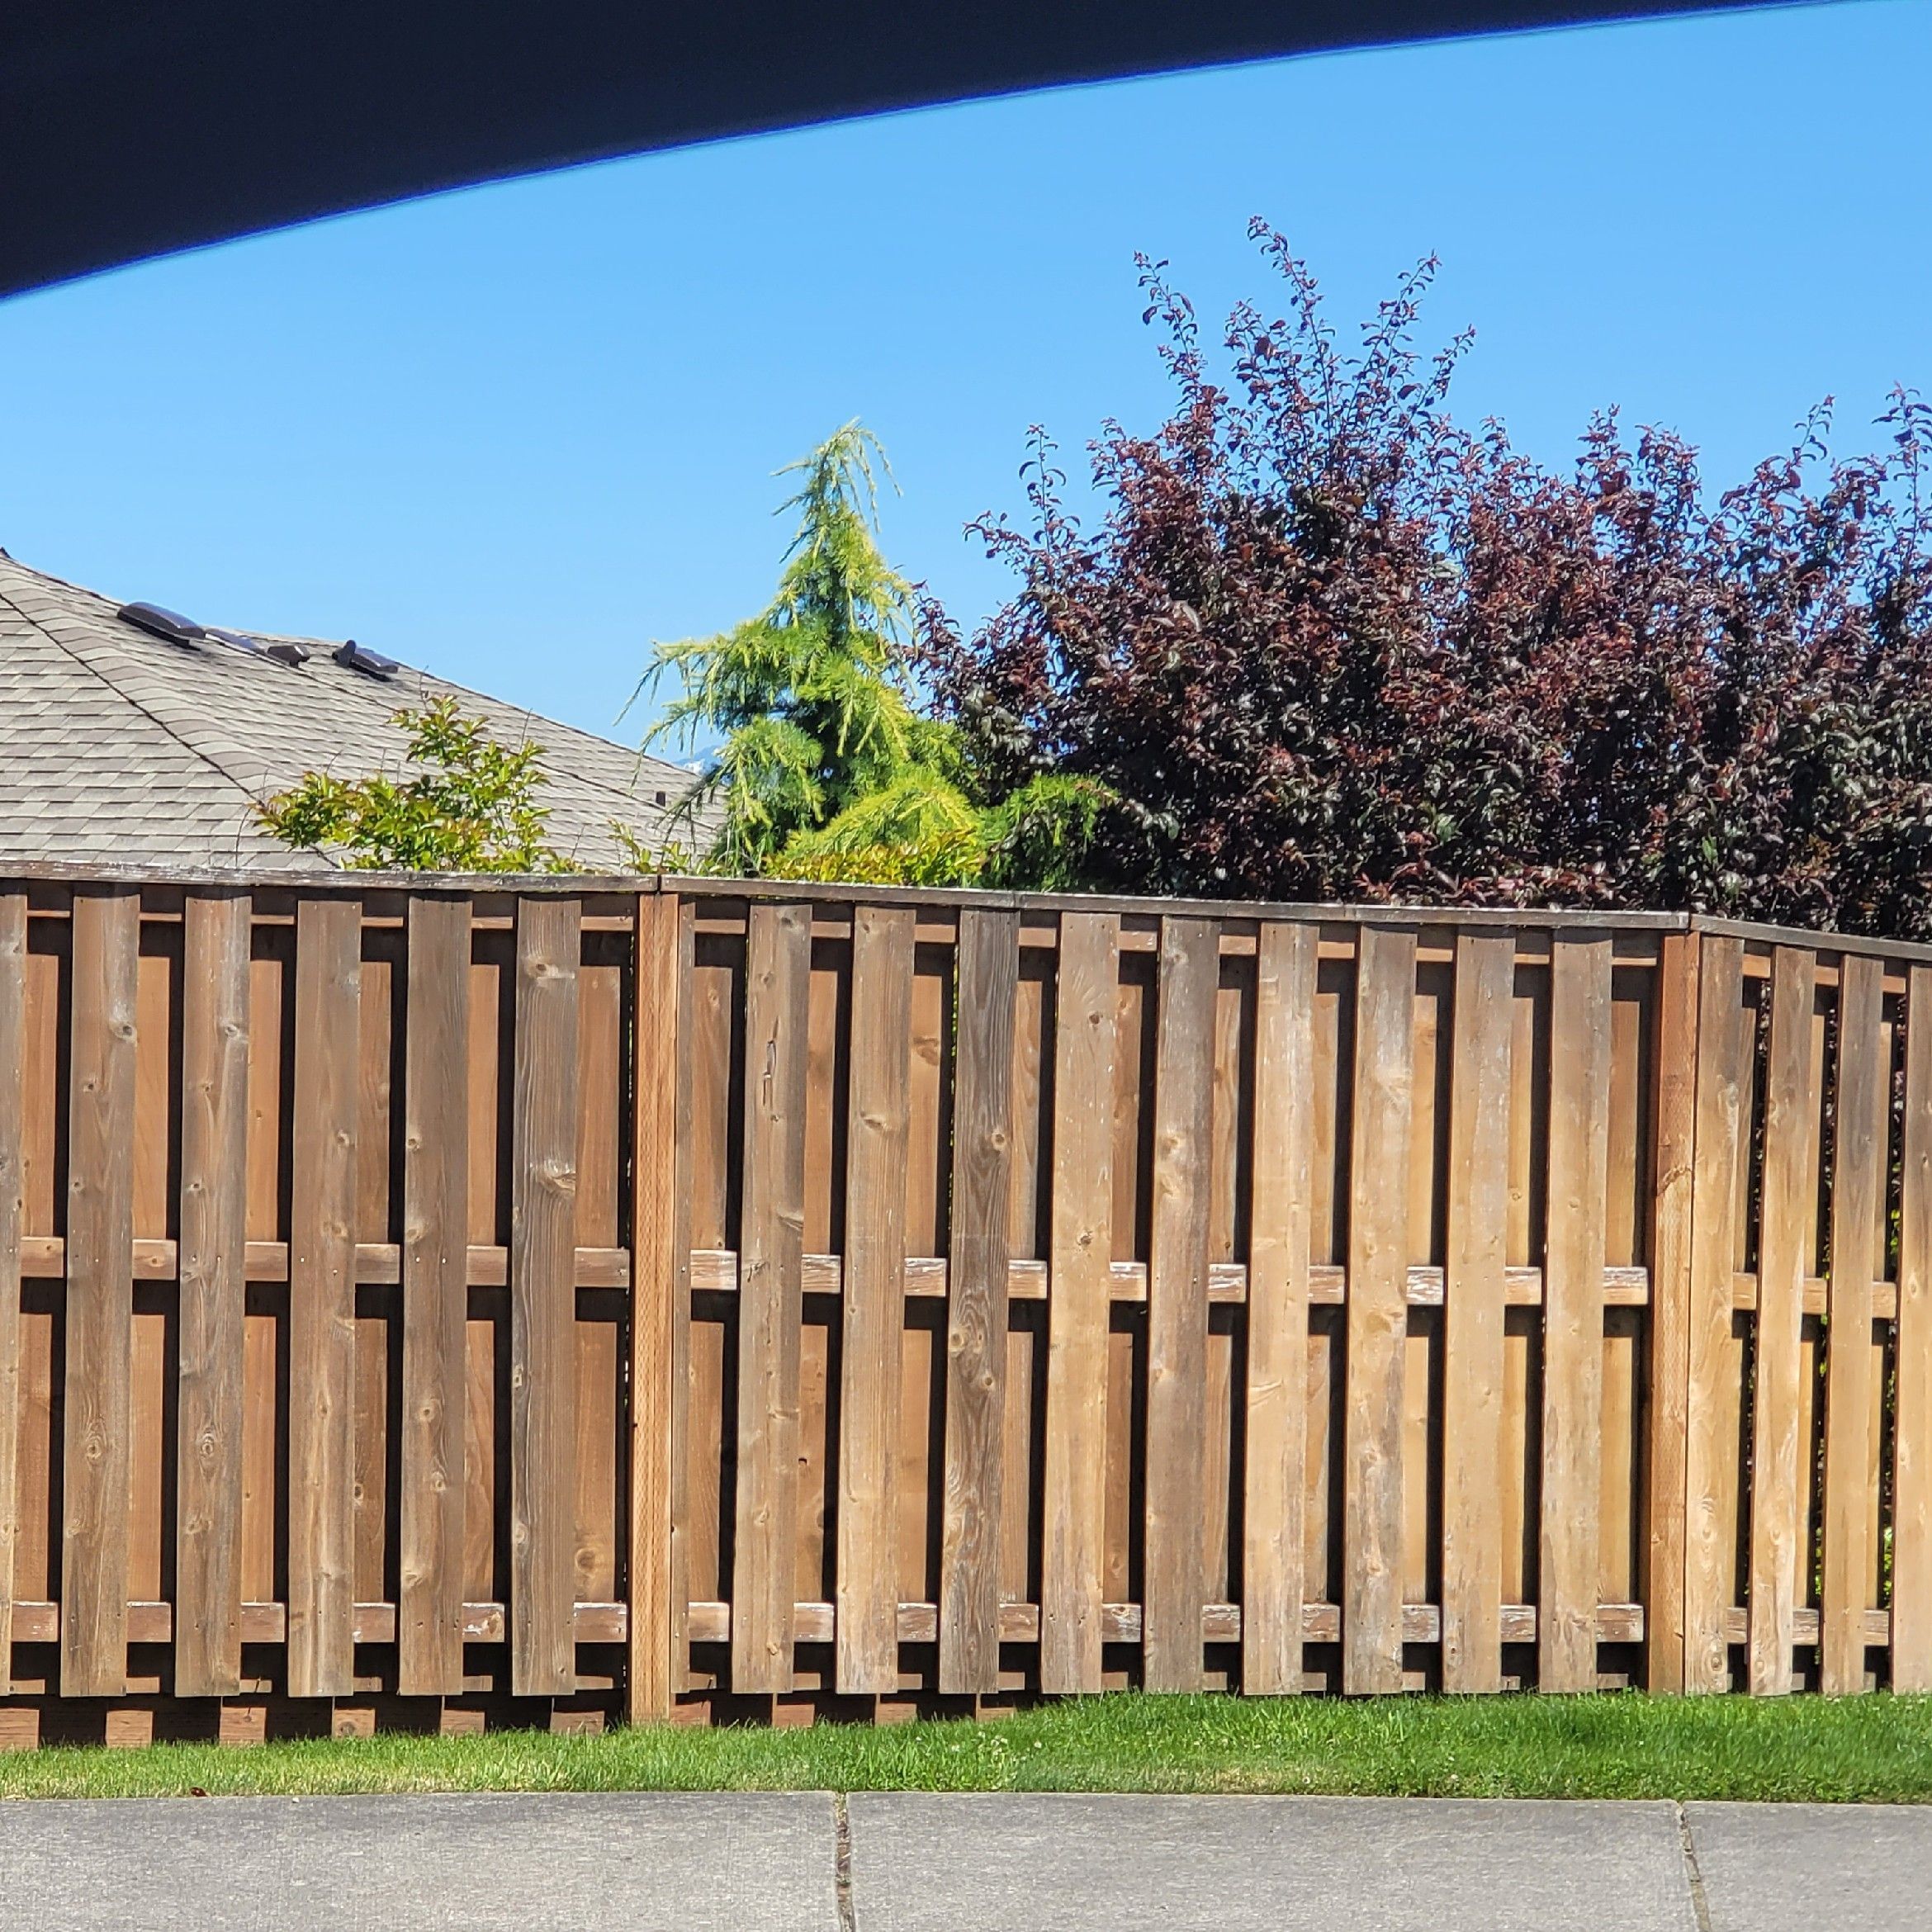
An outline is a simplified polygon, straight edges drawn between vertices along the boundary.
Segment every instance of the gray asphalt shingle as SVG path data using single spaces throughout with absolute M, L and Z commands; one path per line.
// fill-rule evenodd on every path
M 691 783 L 684 769 L 405 666 L 387 679 L 335 663 L 333 643 L 304 639 L 314 654 L 298 668 L 211 638 L 188 646 L 154 637 L 120 618 L 118 602 L 30 569 L 0 552 L 0 860 L 123 864 L 167 867 L 329 865 L 325 855 L 293 853 L 258 826 L 253 807 L 314 769 L 346 777 L 403 770 L 404 733 L 391 721 L 398 710 L 450 695 L 504 743 L 540 742 L 552 844 L 592 871 L 625 869 L 614 822 L 653 845 L 666 836 L 666 809 Z

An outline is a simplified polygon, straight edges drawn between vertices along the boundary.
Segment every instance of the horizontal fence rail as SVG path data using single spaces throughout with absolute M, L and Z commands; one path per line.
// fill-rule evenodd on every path
M 1241 1691 L 1932 1689 L 1932 950 L 1674 917 L 1187 904 L 650 879 L 50 874 L 0 883 L 0 1743 L 496 1723 L 897 1716 L 1125 1687 Z

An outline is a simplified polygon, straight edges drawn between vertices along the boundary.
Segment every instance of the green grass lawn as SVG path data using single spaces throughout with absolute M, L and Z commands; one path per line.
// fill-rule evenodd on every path
M 1253 1700 L 1123 1694 L 1039 1707 L 995 1722 L 932 1721 L 885 1728 L 636 1730 L 587 1738 L 511 1732 L 451 1739 L 394 1735 L 360 1740 L 291 1742 L 252 1749 L 162 1745 L 140 1750 L 53 1748 L 0 1759 L 0 1797 L 438 1791 L 809 1789 L 1034 1790 L 1922 1802 L 1932 1798 L 1932 1698 L 1650 1699 L 1641 1697 Z

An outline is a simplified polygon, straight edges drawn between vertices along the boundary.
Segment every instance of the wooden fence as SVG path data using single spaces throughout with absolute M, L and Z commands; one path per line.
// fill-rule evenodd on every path
M 1932 1674 L 1932 951 L 1659 916 L 1479 916 L 592 879 L 419 881 L 307 874 L 242 881 L 24 878 L 0 893 L 0 1741 L 507 1721 L 901 1714 L 1121 1686 L 1240 1690 L 1928 1688 Z

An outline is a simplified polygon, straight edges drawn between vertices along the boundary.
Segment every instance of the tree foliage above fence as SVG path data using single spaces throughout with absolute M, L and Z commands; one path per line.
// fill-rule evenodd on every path
M 546 837 L 549 808 L 541 802 L 542 745 L 531 741 L 509 746 L 494 739 L 484 718 L 464 715 L 452 698 L 397 712 L 390 722 L 407 732 L 405 772 L 396 777 L 381 771 L 349 779 L 310 769 L 292 787 L 257 806 L 258 822 L 295 850 L 329 849 L 350 869 L 539 874 L 571 869 Z
M 728 874 L 924 885 L 978 884 L 1052 889 L 1072 884 L 1105 792 L 1091 780 L 1029 772 L 1004 796 L 985 793 L 958 731 L 919 705 L 910 647 L 919 590 L 887 561 L 878 546 L 875 462 L 885 467 L 884 452 L 871 433 L 853 421 L 780 475 L 800 474 L 800 488 L 782 507 L 798 516 L 776 596 L 760 614 L 717 635 L 656 645 L 641 692 L 670 680 L 673 694 L 645 744 L 670 741 L 688 751 L 715 736 L 716 746 L 681 807 L 687 819 L 714 801 L 722 817 L 711 848 L 695 855 L 700 867 Z
M 1554 475 L 1512 447 L 1497 424 L 1466 430 L 1448 413 L 1448 390 L 1466 337 L 1425 362 L 1414 334 L 1432 262 L 1407 278 L 1348 354 L 1338 346 L 1310 275 L 1278 234 L 1252 231 L 1287 286 L 1284 315 L 1237 308 L 1215 362 L 1190 305 L 1153 263 L 1143 277 L 1178 396 L 1172 418 L 1151 437 L 1109 423 L 1091 454 L 1105 520 L 1088 529 L 1072 510 L 1054 445 L 1037 432 L 1030 471 L 1030 527 L 988 519 L 978 528 L 1023 580 L 1019 594 L 968 639 L 934 623 L 926 645 L 938 694 L 991 782 L 1011 787 L 1044 770 L 1095 779 L 1115 795 L 1094 850 L 1095 882 L 1210 896 L 1653 907 L 1912 936 L 1932 932 L 1932 410 L 1901 390 L 1882 416 L 1882 453 L 1834 460 L 1821 409 L 1793 449 L 1713 500 L 1688 444 L 1660 429 L 1630 434 L 1612 413 L 1590 424 L 1574 475 Z

